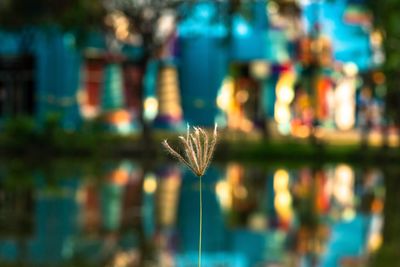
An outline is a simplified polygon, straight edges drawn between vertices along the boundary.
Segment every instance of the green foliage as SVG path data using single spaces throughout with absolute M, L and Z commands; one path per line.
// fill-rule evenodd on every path
M 2 142 L 3 140 L 3 145 L 6 149 L 12 147 L 14 150 L 21 151 L 31 143 L 33 142 L 37 142 L 38 138 L 38 133 L 35 127 L 34 120 L 28 117 L 21 116 L 11 119 L 7 119 L 4 124 L 3 135 Z
M 395 263 L 398 262 L 399 252 L 400 247 L 392 245 L 387 245 L 384 243 L 377 253 L 372 256 L 371 259 L 370 267 L 392 267 L 399 266 Z
M 80 152 L 85 153 L 93 153 L 102 147 L 100 139 L 104 137 L 102 133 L 93 129 L 87 129 L 83 131 L 73 132 L 69 132 L 64 130 L 61 125 L 61 117 L 57 114 L 49 114 L 44 121 L 42 127 L 38 127 L 36 122 L 31 117 L 21 117 L 11 118 L 6 121 L 3 126 L 3 130 L 0 135 L 0 149 L 8 153 L 19 154 L 34 154 L 40 153 L 44 154 L 55 153 L 68 154 Z
M 0 24 L 4 27 L 17 29 L 29 25 L 29 26 L 38 25 L 57 25 L 67 29 L 80 29 L 92 26 L 98 26 L 102 20 L 104 13 L 101 1 L 95 0 L 59 0 L 55 1 L 51 0 L 38 0 L 34 1 L 28 0 L 6 0 L 0 6 Z
M 4 125 L 4 131 L 8 134 L 13 136 L 17 138 L 19 137 L 23 137 L 26 135 L 32 135 L 35 130 L 35 124 L 31 117 L 19 116 L 18 117 L 12 118 L 7 119 Z
M 398 15 L 398 10 L 400 10 L 400 1 L 396 0 L 367 0 L 366 2 L 373 15 L 373 19 L 374 27 L 382 32 L 384 37 L 383 44 L 383 48 L 385 55 L 385 61 L 382 67 L 384 72 L 385 72 L 388 91 L 386 98 L 386 115 L 390 120 L 393 119 L 400 121 L 400 114 L 398 111 L 398 100 L 400 93 L 400 51 L 398 48 L 400 45 L 400 18 Z
M 58 113 L 49 113 L 45 118 L 43 124 L 43 132 L 44 138 L 50 141 L 54 140 L 55 136 L 62 131 L 61 124 L 62 115 Z

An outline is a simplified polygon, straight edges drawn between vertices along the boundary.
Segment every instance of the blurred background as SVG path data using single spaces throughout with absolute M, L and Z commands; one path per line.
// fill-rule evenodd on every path
M 400 266 L 397 260 L 400 249 L 400 195 L 396 192 L 400 185 L 399 149 L 400 95 L 400 18 L 396 13 L 400 5 L 396 0 L 222 0 L 0 0 L 0 266 L 102 266 L 113 267 L 142 266 L 182 267 L 197 265 L 199 182 L 187 169 L 171 160 L 162 149 L 160 142 L 167 138 L 174 144 L 189 124 L 211 129 L 218 123 L 219 141 L 214 160 L 204 179 L 203 266 L 255 267 L 262 266 L 336 267 L 357 266 Z

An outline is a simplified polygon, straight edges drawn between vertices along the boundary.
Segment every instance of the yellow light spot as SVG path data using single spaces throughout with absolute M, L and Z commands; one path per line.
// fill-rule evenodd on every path
M 289 111 L 289 106 L 283 104 L 277 103 L 275 105 L 275 109 L 274 116 L 277 123 L 283 124 L 289 122 L 291 118 L 290 109 Z
M 217 103 L 218 107 L 224 111 L 228 111 L 232 102 L 233 96 L 232 97 L 234 87 L 233 83 L 233 79 L 228 77 L 229 78 L 225 78 L 221 87 L 219 93 L 217 97 Z
M 290 208 L 290 207 L 292 203 L 292 198 L 288 190 L 285 191 L 277 193 L 274 200 L 275 208 L 278 210 L 284 210 Z
M 157 188 L 157 182 L 156 178 L 152 175 L 150 175 L 146 177 L 143 184 L 143 188 L 146 193 L 151 194 L 155 192 Z
M 356 213 L 354 209 L 350 208 L 346 208 L 343 212 L 342 217 L 345 221 L 350 221 L 354 219 L 356 215 Z
M 336 112 L 335 116 L 335 120 L 339 129 L 343 130 L 347 130 L 351 129 L 354 125 L 355 121 L 355 117 L 352 115 L 354 111 L 354 109 L 352 106 L 344 105 L 343 106 L 337 109 Z
M 354 175 L 353 171 L 350 166 L 343 164 L 337 166 L 335 175 L 339 183 L 347 185 L 352 185 L 354 181 Z
M 339 164 L 335 170 L 335 173 L 333 187 L 333 194 L 337 201 L 343 205 L 353 205 L 354 199 L 354 191 L 353 193 L 354 185 L 354 175 L 353 171 L 348 165 L 342 164 L 340 166 Z
M 151 120 L 155 118 L 158 112 L 158 100 L 154 97 L 149 97 L 145 99 L 144 104 L 144 117 L 149 120 Z
M 289 182 L 289 175 L 287 171 L 282 169 L 280 169 L 276 171 L 274 175 L 274 189 L 276 192 L 281 191 L 287 190 Z
M 378 233 L 375 233 L 371 235 L 368 242 L 368 246 L 369 250 L 373 252 L 378 250 L 381 246 L 383 242 L 383 240 L 382 235 Z
M 372 33 L 370 38 L 371 42 L 371 43 L 373 46 L 380 47 L 382 43 L 383 39 L 382 34 L 380 31 L 375 31 L 373 32 Z
M 256 60 L 257 61 L 253 61 L 250 66 L 250 72 L 254 78 L 263 79 L 267 77 L 270 73 L 270 67 L 266 61 Z
M 293 88 L 295 81 L 296 78 L 294 73 L 288 72 L 284 72 L 280 77 L 276 86 L 276 95 L 278 102 L 281 102 L 287 105 L 293 100 L 294 96 L 294 92 Z
M 294 96 L 294 92 L 292 88 L 288 86 L 282 86 L 277 89 L 277 99 L 281 102 L 288 104 L 293 100 Z
M 355 94 L 356 82 L 354 78 L 345 79 L 338 83 L 338 85 L 335 90 L 335 120 L 337 127 L 341 130 L 349 130 L 354 126 L 355 122 Z
M 116 36 L 119 40 L 123 40 L 127 38 L 129 36 L 129 32 L 128 30 L 124 28 L 118 27 L 115 32 Z
M 231 188 L 230 184 L 226 181 L 224 180 L 217 182 L 215 189 L 217 195 L 221 205 L 223 209 L 230 209 L 232 205 L 232 201 Z
M 343 68 L 346 75 L 351 76 L 349 77 L 353 77 L 358 74 L 358 69 L 357 65 L 353 62 L 348 62 L 350 63 L 346 63 Z

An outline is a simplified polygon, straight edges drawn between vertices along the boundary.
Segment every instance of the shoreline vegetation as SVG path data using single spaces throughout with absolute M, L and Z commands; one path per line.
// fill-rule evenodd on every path
M 51 131 L 27 131 L 23 129 L 15 129 L 11 131 L 0 131 L 0 158 L 27 157 L 51 158 L 56 157 L 97 158 L 129 158 L 143 160 L 169 160 L 160 142 L 166 139 L 173 145 L 177 144 L 176 132 L 154 131 L 149 138 L 144 138 L 139 134 L 124 135 L 100 132 L 86 131 L 69 132 L 59 129 Z M 303 162 L 339 162 L 381 164 L 390 164 L 400 160 L 400 147 L 367 146 L 357 142 L 343 144 L 325 143 L 321 140 L 286 138 L 254 138 L 244 135 L 235 135 L 227 132 L 220 135 L 214 158 L 216 162 L 236 161 L 251 162 L 262 162 L 266 160 L 274 162 L 284 161 Z
M 4 159 L 13 158 L 25 158 L 30 161 L 59 158 L 104 160 L 125 158 L 151 162 L 167 160 L 171 160 L 160 143 L 167 139 L 174 147 L 180 142 L 177 136 L 179 132 L 153 129 L 144 135 L 139 131 L 133 134 L 123 135 L 104 131 L 104 125 L 98 122 L 84 123 L 79 131 L 67 131 L 60 127 L 60 118 L 56 116 L 49 116 L 39 128 L 31 118 L 19 117 L 5 122 L 0 131 L 0 158 Z M 213 159 L 215 163 L 233 161 L 238 161 L 251 164 L 288 162 L 299 163 L 311 163 L 316 164 L 330 162 L 346 162 L 355 164 L 384 165 L 396 164 L 400 159 L 400 146 L 383 146 L 357 133 L 325 133 L 323 137 L 311 136 L 306 138 L 284 137 L 272 132 L 267 137 L 258 132 L 246 133 L 224 130 L 220 130 L 218 144 Z M 388 140 L 398 139 L 395 144 L 400 142 L 398 136 L 392 134 Z M 383 140 L 382 136 L 377 138 L 376 133 L 374 140 Z

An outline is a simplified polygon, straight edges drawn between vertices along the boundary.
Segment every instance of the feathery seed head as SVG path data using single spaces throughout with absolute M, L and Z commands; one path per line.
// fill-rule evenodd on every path
M 191 126 L 187 125 L 187 130 L 186 137 L 180 136 L 179 135 L 179 139 L 183 148 L 183 153 L 179 153 L 168 144 L 167 140 L 163 140 L 162 144 L 170 154 L 176 158 L 183 163 L 192 170 L 194 174 L 200 177 L 204 175 L 206 170 L 210 163 L 214 152 L 217 141 L 217 124 L 215 124 L 214 131 L 211 139 L 208 135 L 206 131 L 199 127 L 193 127 L 194 132 L 190 133 L 190 127 Z

